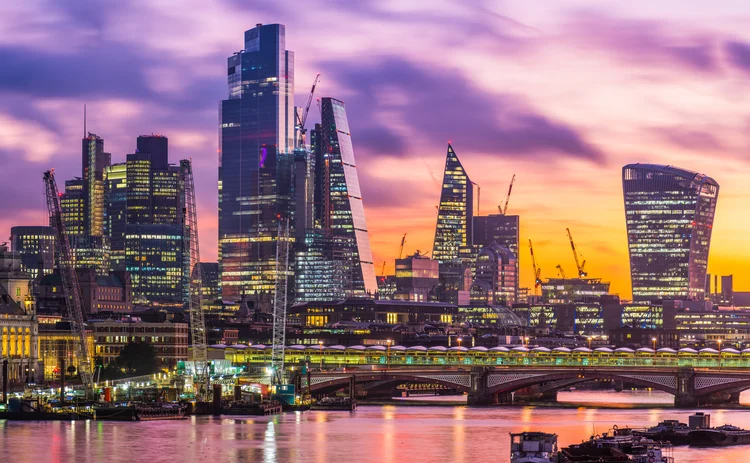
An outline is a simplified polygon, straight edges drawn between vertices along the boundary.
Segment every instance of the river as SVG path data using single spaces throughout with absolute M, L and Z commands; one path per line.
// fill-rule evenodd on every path
M 560 446 L 579 442 L 594 433 L 604 432 L 613 425 L 639 427 L 655 424 L 664 419 L 679 419 L 685 422 L 691 411 L 657 407 L 672 401 L 670 396 L 659 392 L 627 391 L 618 393 L 598 391 L 560 392 L 559 401 L 568 403 L 565 407 L 531 406 L 473 408 L 464 406 L 447 406 L 448 398 L 395 405 L 362 405 L 354 412 L 319 412 L 289 413 L 274 417 L 230 418 L 193 417 L 184 421 L 140 422 L 13 422 L 0 420 L 0 462 L 105 462 L 110 463 L 213 462 L 367 462 L 388 463 L 424 461 L 449 463 L 509 461 L 509 433 L 532 430 L 558 433 Z M 674 448 L 675 463 L 750 462 L 750 445 L 718 449 Z M 713 426 L 728 423 L 750 429 L 750 410 L 702 410 L 710 413 Z M 599 408 L 571 404 L 583 400 L 590 403 L 624 408 Z M 741 401 L 750 403 L 750 396 L 743 394 Z M 656 403 L 654 408 L 632 408 Z

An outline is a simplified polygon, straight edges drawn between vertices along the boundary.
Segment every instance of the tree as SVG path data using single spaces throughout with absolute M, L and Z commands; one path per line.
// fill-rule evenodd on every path
M 122 368 L 126 369 L 128 373 L 138 376 L 151 374 L 157 371 L 158 365 L 155 349 L 150 344 L 143 342 L 130 342 L 121 349 L 116 363 Z

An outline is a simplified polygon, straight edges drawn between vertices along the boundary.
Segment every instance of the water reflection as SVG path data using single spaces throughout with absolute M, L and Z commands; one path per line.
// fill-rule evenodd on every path
M 561 446 L 579 442 L 595 432 L 605 432 L 614 424 L 644 427 L 665 419 L 687 420 L 687 416 L 694 411 L 650 408 L 596 409 L 588 407 L 565 408 L 546 406 L 470 408 L 441 406 L 362 406 L 355 412 L 307 412 L 249 419 L 219 419 L 203 417 L 177 422 L 0 422 L 0 462 L 24 463 L 29 462 L 105 461 L 109 463 L 213 462 L 294 461 L 319 463 L 352 461 L 385 463 L 411 461 L 448 461 L 452 463 L 490 461 L 507 462 L 509 449 L 508 433 L 526 429 L 558 433 Z M 675 455 L 677 463 L 745 462 L 749 446 L 720 449 L 704 449 L 676 448 Z M 750 429 L 750 412 L 743 410 L 704 410 L 712 415 L 712 424 L 730 423 Z M 588 401 L 601 400 L 604 404 L 613 397 L 605 392 L 588 392 Z M 630 397 L 631 405 L 655 399 L 628 392 L 619 399 Z

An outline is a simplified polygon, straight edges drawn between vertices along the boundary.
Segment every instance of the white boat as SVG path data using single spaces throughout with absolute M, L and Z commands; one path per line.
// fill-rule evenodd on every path
M 538 432 L 525 432 L 521 433 L 511 433 L 511 450 L 510 463 L 556 463 L 558 460 L 557 435 L 553 434 Z

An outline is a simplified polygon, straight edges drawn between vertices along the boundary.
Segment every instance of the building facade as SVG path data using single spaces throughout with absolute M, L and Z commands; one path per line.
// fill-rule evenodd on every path
M 473 219 L 473 184 L 451 145 L 449 143 L 446 157 L 446 161 L 438 213 L 432 257 L 442 263 L 461 258 L 471 259 L 473 253 L 471 247 Z
M 222 298 L 226 301 L 239 301 L 244 295 L 261 306 L 268 308 L 277 276 L 275 260 L 278 217 L 289 218 L 291 214 L 293 153 L 294 149 L 294 53 L 286 49 L 284 24 L 259 25 L 245 32 L 244 48 L 227 59 L 228 98 L 220 102 L 219 155 L 219 264 L 221 276 Z
M 719 190 L 718 182 L 705 175 L 670 166 L 643 164 L 633 164 L 623 167 L 623 188 L 629 249 L 633 300 L 638 301 L 665 299 L 680 299 L 701 300 L 705 297 L 706 274 L 714 216 Z
M 519 215 L 491 214 L 486 216 L 474 216 L 472 230 L 472 242 L 474 249 L 478 251 L 494 242 L 501 246 L 509 249 L 515 256 L 517 270 L 515 274 L 520 275 L 520 264 L 519 241 L 520 220 Z M 518 301 L 518 282 L 517 280 L 514 298 Z
M 342 101 L 327 97 L 321 99 L 321 113 L 320 138 L 322 158 L 315 161 L 323 166 L 323 178 L 316 180 L 323 183 L 323 229 L 332 236 L 345 238 L 335 243 L 338 252 L 347 261 L 346 266 L 349 273 L 345 278 L 345 291 L 352 296 L 357 297 L 375 294 L 378 290 L 366 221 L 361 191 L 358 178 L 354 153 L 345 105 Z
M 162 367 L 173 369 L 179 361 L 186 361 L 188 357 L 188 343 L 189 331 L 187 323 L 167 322 L 146 322 L 134 317 L 118 320 L 91 321 L 91 325 L 95 341 L 95 356 L 101 359 L 105 365 L 110 363 L 118 357 L 123 347 L 130 342 L 144 342 L 150 344 L 155 350 L 157 359 Z
M 50 274 L 54 271 L 55 261 L 55 235 L 53 229 L 47 226 L 17 226 L 11 228 L 11 247 L 13 251 L 20 259 L 20 268 L 21 272 L 28 274 L 32 280 L 36 280 L 39 276 Z
M 392 298 L 396 299 L 423 302 L 432 300 L 436 300 L 438 287 L 440 282 L 439 273 L 439 265 L 438 261 L 426 257 L 419 254 L 415 254 L 402 259 L 396 259 L 395 264 L 395 277 L 396 291 Z
M 515 254 L 509 249 L 494 241 L 482 248 L 476 259 L 474 280 L 471 289 L 471 305 L 496 305 L 508 307 L 512 306 L 516 301 L 517 286 L 518 278 Z

